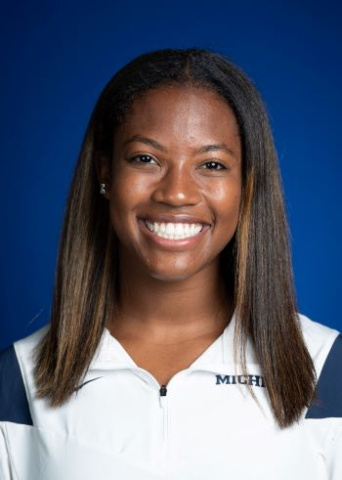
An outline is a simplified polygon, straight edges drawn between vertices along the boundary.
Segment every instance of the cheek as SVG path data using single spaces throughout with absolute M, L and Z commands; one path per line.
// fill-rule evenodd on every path
M 130 209 L 132 205 L 136 204 L 146 198 L 151 187 L 151 177 L 147 174 L 141 174 L 140 172 L 130 171 L 121 167 L 115 174 L 112 182 L 111 191 L 111 196 L 125 208 L 126 204 Z
M 216 215 L 216 238 L 217 252 L 222 251 L 232 239 L 237 229 L 238 225 L 241 199 L 241 188 L 237 188 L 230 191 L 229 195 L 224 192 L 218 193 Z
M 125 178 L 121 176 L 117 176 L 111 185 L 109 205 L 110 205 L 110 212 L 111 222 L 114 229 L 116 233 L 120 236 L 120 231 L 126 228 L 127 220 L 127 211 L 131 210 L 131 205 L 134 201 L 134 198 L 132 198 L 132 193 L 134 193 L 134 189 L 128 189 L 128 183 Z
M 112 183 L 110 193 L 110 214 L 112 226 L 119 237 L 126 236 L 128 230 L 131 232 L 136 228 L 136 207 L 146 201 L 146 195 L 148 191 L 148 187 L 144 178 L 139 178 L 135 175 L 124 174 L 119 171 L 115 176 Z
M 215 211 L 217 218 L 216 217 L 217 222 L 223 225 L 231 232 L 235 233 L 239 217 L 241 198 L 241 185 L 239 181 L 228 186 L 222 186 L 221 188 L 217 188 L 213 197 L 213 201 L 216 207 Z

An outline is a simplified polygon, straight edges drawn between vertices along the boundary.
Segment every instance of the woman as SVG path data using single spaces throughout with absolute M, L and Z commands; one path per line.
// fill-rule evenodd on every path
M 342 340 L 337 332 L 297 315 L 284 210 L 275 150 L 263 105 L 258 92 L 242 72 L 220 55 L 201 49 L 159 51 L 140 56 L 116 74 L 102 93 L 91 119 L 77 165 L 69 197 L 60 251 L 51 324 L 2 353 L 0 464 L 1 478 L 8 479 L 191 479 L 342 479 L 342 383 L 330 378 L 337 361 L 342 358 Z

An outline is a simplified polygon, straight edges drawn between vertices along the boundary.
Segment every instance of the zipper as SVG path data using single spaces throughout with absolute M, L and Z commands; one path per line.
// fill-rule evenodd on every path
M 159 391 L 159 400 L 160 406 L 162 410 L 162 437 L 163 441 L 166 441 L 168 437 L 168 405 L 167 388 L 165 385 L 161 385 Z
M 160 387 L 159 394 L 160 392 L 160 397 L 165 397 L 167 394 L 167 387 L 165 385 L 161 385 Z

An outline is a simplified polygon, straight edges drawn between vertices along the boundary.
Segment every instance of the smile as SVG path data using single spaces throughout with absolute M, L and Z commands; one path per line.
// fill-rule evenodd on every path
M 145 220 L 145 224 L 148 229 L 153 233 L 159 237 L 172 240 L 180 240 L 193 237 L 200 233 L 203 229 L 203 225 L 198 223 L 176 223 L 166 222 L 161 223 L 153 222 Z

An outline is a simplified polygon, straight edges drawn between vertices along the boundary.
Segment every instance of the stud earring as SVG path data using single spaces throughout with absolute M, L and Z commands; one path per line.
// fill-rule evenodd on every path
M 100 183 L 100 193 L 101 195 L 105 195 L 106 193 L 106 184 L 102 183 Z

